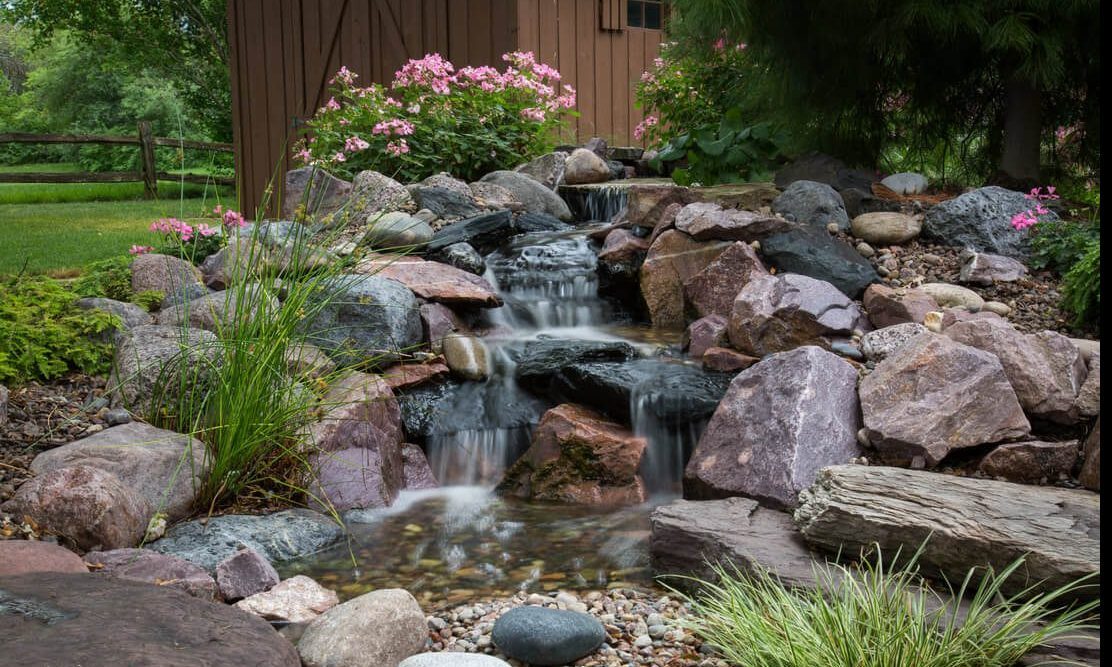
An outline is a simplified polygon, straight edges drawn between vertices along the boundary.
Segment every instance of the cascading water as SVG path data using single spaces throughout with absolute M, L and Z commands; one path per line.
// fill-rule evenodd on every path
M 628 183 L 619 182 L 612 183 L 572 186 L 562 186 L 560 191 L 573 213 L 579 220 L 610 221 L 616 219 L 622 211 L 626 210 L 628 199 Z

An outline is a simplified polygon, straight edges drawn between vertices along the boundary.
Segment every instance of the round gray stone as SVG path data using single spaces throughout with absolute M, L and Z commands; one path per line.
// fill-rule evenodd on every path
M 562 665 L 571 663 L 593 652 L 603 643 L 607 636 L 603 625 L 591 615 L 581 613 L 531 606 L 512 609 L 495 622 L 492 632 L 492 641 L 507 656 L 535 665 Z

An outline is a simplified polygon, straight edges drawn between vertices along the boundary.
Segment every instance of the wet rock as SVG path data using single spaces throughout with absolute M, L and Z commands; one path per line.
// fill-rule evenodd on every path
M 271 564 L 257 552 L 249 548 L 243 548 L 219 563 L 215 571 L 215 579 L 223 599 L 227 602 L 233 602 L 268 590 L 280 582 L 279 575 Z
M 718 372 L 731 373 L 740 371 L 750 367 L 760 361 L 758 358 L 746 355 L 724 347 L 709 347 L 701 357 L 704 369 Z
M 314 220 L 335 212 L 345 204 L 352 190 L 352 184 L 336 177 L 317 167 L 301 167 L 287 172 L 285 176 L 284 189 L 282 195 L 282 217 L 289 220 L 306 218 Z
M 1100 420 L 1099 416 L 1084 445 L 1084 462 L 1079 475 L 1079 481 L 1085 488 L 1099 492 L 1100 488 Z
M 874 245 L 887 246 L 905 243 L 918 237 L 922 227 L 922 218 L 894 212 L 875 212 L 862 214 L 854 218 L 851 224 L 852 233 L 857 238 Z
M 1079 414 L 1083 417 L 1091 417 L 1098 416 L 1100 412 L 1100 354 L 1099 349 L 1091 354 L 1087 365 L 1088 373 L 1078 393 L 1076 405 Z
M 449 246 L 459 243 L 468 243 L 483 255 L 494 250 L 517 232 L 512 214 L 507 209 L 473 216 L 444 227 L 434 234 L 433 238 L 426 247 L 426 253 L 434 257 Z
M 270 667 L 299 667 L 297 651 L 266 622 L 231 608 L 194 598 L 170 587 L 86 574 L 37 574 L 3 579 L 0 589 L 21 608 L 22 613 L 0 615 L 0 631 L 5 655 L 18 656 L 20 665 L 266 665 Z
M 907 343 L 876 365 L 875 369 L 861 381 L 859 391 L 866 436 L 882 457 L 893 462 L 908 463 L 915 457 L 922 457 L 927 465 L 935 465 L 953 450 L 1026 437 L 1031 427 L 996 355 L 957 342 L 945 336 L 922 334 Z
M 129 330 L 137 326 L 148 325 L 153 322 L 153 318 L 144 308 L 132 303 L 127 303 L 105 298 L 81 298 L 74 304 L 79 308 L 85 310 L 96 310 L 105 312 L 116 317 L 118 324 L 97 335 L 97 339 L 103 342 L 111 342 L 116 330 Z
M 648 307 L 653 326 L 660 328 L 684 328 L 686 306 L 684 284 L 731 246 L 724 242 L 700 242 L 679 231 L 669 230 L 660 235 L 652 244 L 641 268 L 641 292 Z
M 524 387 L 543 393 L 550 391 L 552 380 L 566 367 L 580 363 L 606 361 L 625 361 L 636 357 L 636 350 L 628 343 L 612 341 L 590 341 L 549 338 L 541 338 L 527 343 L 516 358 L 515 379 Z
M 902 347 L 917 336 L 929 331 L 924 325 L 911 322 L 906 322 L 868 332 L 862 339 L 862 351 L 865 357 L 873 361 L 880 361 Z
M 144 549 L 124 548 L 107 551 L 93 551 L 85 555 L 84 560 L 96 574 L 116 578 L 142 582 L 155 585 L 172 587 L 183 591 L 194 597 L 210 601 L 219 599 L 217 585 L 212 576 L 202 568 L 181 558 Z
M 442 343 L 443 353 L 449 368 L 455 376 L 462 380 L 475 381 L 484 381 L 490 374 L 490 364 L 489 353 L 484 343 L 476 336 L 452 333 L 443 338 Z
M 941 310 L 939 304 L 927 293 L 914 289 L 894 288 L 879 284 L 873 284 L 868 287 L 863 296 L 863 304 L 873 325 L 879 329 L 903 323 L 923 324 L 927 313 Z
M 188 521 L 171 527 L 165 537 L 147 545 L 150 550 L 177 556 L 200 566 L 211 573 L 221 561 L 235 554 L 241 545 L 256 550 L 272 563 L 282 563 L 308 556 L 334 544 L 343 538 L 344 530 L 327 516 L 307 509 L 291 509 L 264 515 L 223 515 L 203 520 Z
M 293 623 L 308 623 L 340 602 L 336 593 L 321 586 L 311 578 L 303 575 L 296 575 L 277 584 L 265 592 L 257 593 L 235 603 L 235 607 L 270 621 L 283 621 Z
M 675 223 L 676 228 L 688 234 L 697 240 L 717 240 L 750 242 L 761 239 L 769 235 L 786 231 L 793 225 L 783 218 L 746 210 L 724 209 L 719 204 L 708 202 L 698 202 L 684 206 L 677 213 Z
M 0 540 L 0 578 L 22 575 L 39 572 L 50 573 L 87 573 L 88 571 L 80 557 L 72 551 L 56 544 L 46 542 L 14 539 Z
M 936 205 L 929 210 L 924 221 L 923 237 L 945 245 L 965 247 L 976 251 L 992 253 L 1020 259 L 1024 258 L 1029 252 L 1028 233 L 1014 229 L 1010 221 L 1014 215 L 1032 208 L 1034 204 L 1021 193 L 995 186 L 989 186 L 972 191 Z M 1052 212 L 1041 217 L 1042 220 L 1058 220 L 1057 215 Z
M 989 453 L 981 460 L 978 469 L 986 475 L 1021 483 L 1036 483 L 1044 479 L 1052 482 L 1069 475 L 1078 459 L 1079 451 L 1079 443 L 1075 440 L 1060 442 L 1035 441 L 1012 443 L 999 446 Z
M 352 274 L 342 274 L 320 285 L 322 296 L 327 295 L 331 300 L 310 318 L 302 322 L 302 330 L 307 336 L 307 340 L 344 364 L 365 362 L 370 357 L 383 361 L 396 360 L 399 351 L 418 346 L 423 339 L 417 301 L 412 291 L 398 282 L 381 277 Z
M 432 351 L 439 353 L 442 349 L 443 339 L 452 333 L 467 331 L 467 327 L 451 309 L 441 304 L 431 303 L 420 305 L 419 312 L 425 339 L 429 344 Z
M 766 261 L 780 271 L 800 274 L 831 283 L 850 298 L 858 298 L 869 285 L 880 280 L 873 266 L 848 244 L 831 236 L 825 229 L 804 226 L 795 228 L 787 232 L 770 236 L 761 241 L 761 252 Z
M 701 358 L 707 350 L 713 347 L 722 347 L 728 343 L 728 318 L 721 315 L 713 314 L 699 319 L 692 323 L 687 329 L 684 336 L 685 345 L 690 356 L 694 358 Z
M 563 404 L 546 412 L 534 430 L 531 446 L 506 473 L 498 488 L 501 492 L 525 499 L 570 503 L 608 505 L 642 503 L 645 499 L 644 487 L 637 473 L 647 444 L 643 438 L 636 437 L 629 429 L 610 421 L 591 409 L 576 404 Z
M 595 651 L 608 637 L 602 624 L 590 615 L 567 611 L 530 606 L 515 608 L 504 614 L 495 622 L 492 632 L 492 638 L 496 647 L 507 656 L 534 665 L 560 665 L 569 664 Z
M 368 220 L 368 229 L 360 240 L 359 245 L 377 249 L 391 249 L 395 250 L 422 246 L 432 240 L 434 233 L 428 222 L 400 211 L 396 211 L 383 214 Z
M 892 174 L 881 180 L 881 184 L 899 195 L 913 195 L 920 194 L 926 191 L 929 185 L 928 179 L 924 176 L 920 174 L 911 172 L 902 172 L 900 173 Z
M 469 218 L 480 214 L 481 210 L 472 198 L 470 189 L 463 183 L 463 190 L 424 185 L 417 185 L 407 188 L 418 207 L 432 212 L 439 217 L 447 220 Z
M 896 554 L 919 553 L 917 562 L 924 571 L 942 573 L 952 581 L 962 581 L 972 567 L 988 567 L 1000 572 L 1020 557 L 1026 557 L 1023 573 L 1007 580 L 1003 590 L 1007 595 L 1033 585 L 1038 592 L 1047 592 L 1086 575 L 1100 573 L 1099 496 L 1087 491 L 1025 485 L 887 467 L 846 465 L 824 469 L 813 487 L 803 494 L 794 518 L 808 543 L 830 552 L 849 554 L 879 547 L 888 559 Z
M 687 301 L 701 317 L 716 315 L 727 318 L 731 315 L 735 298 L 748 282 L 755 276 L 768 274 L 756 253 L 747 243 L 735 242 L 713 260 L 684 283 L 684 290 Z
M 388 384 L 379 376 L 357 372 L 351 372 L 335 380 L 321 403 L 327 409 L 320 420 L 309 427 L 308 440 L 314 449 L 327 452 L 355 447 L 379 451 L 383 454 L 388 477 L 396 486 L 400 484 L 401 466 L 400 453 L 397 449 L 404 440 L 399 406 Z
M 961 308 L 973 312 L 980 311 L 984 305 L 984 299 L 974 291 L 960 286 L 946 283 L 927 283 L 915 288 L 934 299 L 936 303 L 943 308 Z
M 715 576 L 710 564 L 717 562 L 736 567 L 741 572 L 755 575 L 767 571 L 789 587 L 813 587 L 816 583 L 816 573 L 821 564 L 811 553 L 789 514 L 763 507 L 755 500 L 735 497 L 708 501 L 676 500 L 656 508 L 650 516 L 651 529 L 650 552 L 654 574 L 694 576 L 704 580 L 712 580 Z
M 856 329 L 868 329 L 867 321 L 858 307 L 831 284 L 796 274 L 754 276 L 742 289 L 734 300 L 729 329 L 730 343 L 739 351 L 757 356 L 791 349 L 801 345 L 814 344 L 829 346 L 829 338 L 833 336 L 849 336 Z
M 831 353 L 812 345 L 770 356 L 736 376 L 716 410 L 689 461 L 684 476 L 685 498 L 715 498 L 738 495 L 754 498 L 777 507 L 793 507 L 798 493 L 812 484 L 820 468 L 846 462 L 860 454 L 856 436 L 860 424 L 856 390 L 857 374 L 853 366 Z
M 120 334 L 117 338 L 113 370 L 108 382 L 108 387 L 115 387 L 114 401 L 137 414 L 148 414 L 156 402 L 171 403 L 179 398 L 179 386 L 203 387 L 209 376 L 208 366 L 215 361 L 219 353 L 217 337 L 212 332 L 194 329 L 185 330 L 174 326 L 144 325 Z
M 83 551 L 98 549 L 113 549 L 134 546 L 143 538 L 151 508 L 145 498 L 126 486 L 111 473 L 86 465 L 74 465 L 49 471 L 24 483 L 0 509 L 18 517 L 28 517 L 44 530 L 58 535 Z
M 425 384 L 438 382 L 446 379 L 451 371 L 440 357 L 428 362 L 399 364 L 391 367 L 382 373 L 382 378 L 394 393 Z
M 398 282 L 410 289 L 416 295 L 429 301 L 468 307 L 496 307 L 502 305 L 502 300 L 488 281 L 481 277 L 446 264 L 409 257 L 373 257 L 359 263 L 357 271 Z
M 568 152 L 557 151 L 545 154 L 515 168 L 514 171 L 527 175 L 553 191 L 562 183 L 565 171 L 565 165 L 569 156 Z
M 615 229 L 608 234 L 598 257 L 600 266 L 612 275 L 630 278 L 637 277 L 649 248 L 649 242 L 624 229 Z
M 404 489 L 415 490 L 438 488 L 440 485 L 433 472 L 423 450 L 415 444 L 404 444 L 402 449 L 404 484 Z
M 611 176 L 610 170 L 605 160 L 590 150 L 580 148 L 572 151 L 565 162 L 564 183 L 570 185 L 597 183 L 602 183 L 610 180 Z
M 571 221 L 573 217 L 569 208 L 562 198 L 549 188 L 525 174 L 509 171 L 496 171 L 482 177 L 481 181 L 493 183 L 503 186 L 513 193 L 514 197 L 524 205 L 526 212 L 546 213 L 564 221 Z
M 962 263 L 958 280 L 963 283 L 991 286 L 996 282 L 1012 282 L 1023 278 L 1027 273 L 1027 268 L 1022 262 L 1006 256 L 970 251 L 965 251 L 962 255 Z
M 515 221 L 515 227 L 518 233 L 553 232 L 573 230 L 573 226 L 556 218 L 551 215 L 544 213 L 535 213 L 525 212 L 516 216 Z
M 396 665 L 406 658 L 422 650 L 429 635 L 424 615 L 416 600 L 408 592 L 398 589 L 384 589 L 365 594 L 333 607 L 310 623 L 298 644 L 298 651 L 305 667 L 381 667 L 387 665 Z
M 175 257 L 153 253 L 136 256 L 131 265 L 131 284 L 133 292 L 154 291 L 170 294 L 185 286 L 201 282 L 201 273 L 188 261 Z
M 158 325 L 180 327 L 187 324 L 186 329 L 201 329 L 215 332 L 240 326 L 245 326 L 258 317 L 272 317 L 278 310 L 278 300 L 266 290 L 254 285 L 246 285 L 212 293 L 160 311 L 158 315 Z
M 772 204 L 772 210 L 790 221 L 824 230 L 831 223 L 838 225 L 839 229 L 849 229 L 849 220 L 842 198 L 834 188 L 823 183 L 805 180 L 797 180 L 786 187 Z
M 353 180 L 353 188 L 348 207 L 348 211 L 352 222 L 362 227 L 376 219 L 381 213 L 402 210 L 415 210 L 416 206 L 410 194 L 402 184 L 387 176 L 372 170 L 366 170 L 357 174 Z
M 438 261 L 469 273 L 481 276 L 485 273 L 486 268 L 484 259 L 471 245 L 465 242 L 450 244 L 444 248 L 432 258 Z
M 145 499 L 152 511 L 165 513 L 172 521 L 190 514 L 196 491 L 206 477 L 207 461 L 205 445 L 197 439 L 136 421 L 106 429 L 88 437 L 41 453 L 32 462 L 30 468 L 37 475 L 68 466 L 81 465 L 94 467 L 113 474 L 122 484 Z

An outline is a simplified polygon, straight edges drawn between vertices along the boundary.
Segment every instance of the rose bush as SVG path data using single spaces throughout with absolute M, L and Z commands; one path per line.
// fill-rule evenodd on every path
M 304 164 L 312 164 L 349 178 L 360 171 L 371 169 L 411 183 L 443 170 L 471 181 L 491 171 L 511 167 L 551 148 L 562 116 L 572 112 L 576 100 L 574 88 L 561 84 L 558 70 L 537 61 L 531 52 L 515 52 L 502 55 L 507 67 L 503 72 L 489 66 L 456 68 L 437 53 L 403 65 L 389 86 L 374 84 L 363 88 L 356 84 L 357 75 L 344 67 L 331 79 L 330 99 L 307 124 L 307 134 L 295 148 L 297 158 Z

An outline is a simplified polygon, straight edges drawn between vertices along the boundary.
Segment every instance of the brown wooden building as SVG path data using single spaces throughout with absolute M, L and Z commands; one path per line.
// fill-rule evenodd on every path
M 666 3 L 656 0 L 228 0 L 234 135 L 241 210 L 255 212 L 269 183 L 279 184 L 288 164 L 288 150 L 297 136 L 297 126 L 323 104 L 328 78 L 344 64 L 367 80 L 387 83 L 406 60 L 437 51 L 457 65 L 502 65 L 500 54 L 515 50 L 535 51 L 539 60 L 559 68 L 565 81 L 578 90 L 577 137 L 582 140 L 599 135 L 614 144 L 631 145 L 632 131 L 642 116 L 634 104 L 634 89 L 642 72 L 650 67 L 662 39 L 661 27 Z

